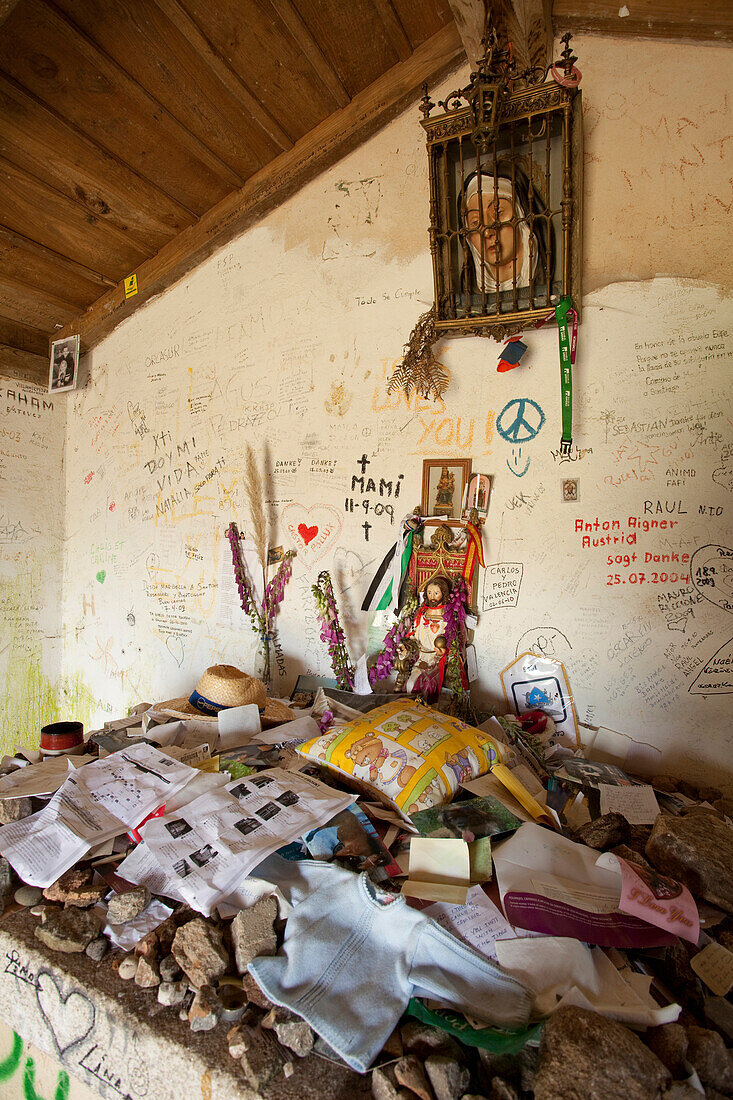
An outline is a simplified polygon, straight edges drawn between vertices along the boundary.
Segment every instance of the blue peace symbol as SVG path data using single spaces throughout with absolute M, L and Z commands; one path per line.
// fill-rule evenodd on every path
M 509 402 L 500 413 L 496 423 L 497 430 L 504 439 L 512 443 L 523 443 L 534 439 L 541 429 L 545 421 L 544 412 L 536 402 L 528 398 L 517 398 Z

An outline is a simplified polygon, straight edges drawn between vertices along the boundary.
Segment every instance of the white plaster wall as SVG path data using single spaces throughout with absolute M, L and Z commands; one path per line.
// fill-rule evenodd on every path
M 37 386 L 0 377 L 0 679 L 3 685 L 0 701 L 0 748 L 8 752 L 16 742 L 32 745 L 38 744 L 40 726 L 57 718 L 61 673 L 61 642 L 60 615 L 64 503 L 63 446 L 67 395 L 50 395 Z
M 322 567 L 330 568 L 337 583 L 354 656 L 366 645 L 367 619 L 358 610 L 371 573 L 395 536 L 397 521 L 419 501 L 422 458 L 460 455 L 494 478 L 486 562 L 523 565 L 517 606 L 492 608 L 491 579 L 479 591 L 477 699 L 501 706 L 498 672 L 524 645 L 541 645 L 565 660 L 581 720 L 637 736 L 664 748 L 670 770 L 687 767 L 693 777 L 720 778 L 730 737 L 726 665 L 703 677 L 706 695 L 689 691 L 708 662 L 733 636 L 731 613 L 700 595 L 683 570 L 652 562 L 607 565 L 607 547 L 583 547 L 576 523 L 607 523 L 627 535 L 631 516 L 653 519 L 677 524 L 639 534 L 637 553 L 691 555 L 700 544 L 731 544 L 730 299 L 701 279 L 726 286 L 731 272 L 721 262 L 731 223 L 716 211 L 730 185 L 714 147 L 729 127 L 725 49 L 587 38 L 578 42 L 587 120 L 585 256 L 588 288 L 576 375 L 576 448 L 571 463 L 559 464 L 560 415 L 556 336 L 550 329 L 530 334 L 527 364 L 508 374 L 496 374 L 497 345 L 479 338 L 452 341 L 442 355 L 453 377 L 444 405 L 386 396 L 385 381 L 416 318 L 432 301 L 424 143 L 416 109 L 409 112 L 113 333 L 89 356 L 90 384 L 70 401 L 67 438 L 64 608 L 65 676 L 94 701 L 81 717 L 96 724 L 137 701 L 188 693 L 207 664 L 226 660 L 254 672 L 257 653 L 248 618 L 237 608 L 224 532 L 230 520 L 248 526 L 243 477 L 246 444 L 271 461 L 275 541 L 299 550 L 280 620 L 281 663 L 275 685 L 287 693 L 299 671 L 328 672 L 308 590 Z M 496 419 L 512 400 L 529 398 L 544 411 L 545 426 L 520 455 L 496 431 Z M 369 460 L 368 473 L 401 485 L 398 499 L 351 491 L 362 454 Z M 317 555 L 296 534 L 300 523 L 330 532 Z M 580 477 L 579 505 L 562 504 L 561 480 Z M 606 287 L 617 279 L 647 279 L 657 273 L 697 277 Z M 687 166 L 695 147 L 710 151 L 698 168 Z M 704 219 L 695 200 L 709 193 Z

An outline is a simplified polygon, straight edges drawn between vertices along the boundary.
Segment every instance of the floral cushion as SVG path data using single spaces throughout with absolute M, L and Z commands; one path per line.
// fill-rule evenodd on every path
M 442 714 L 410 698 L 403 697 L 375 709 L 339 728 L 328 732 L 301 745 L 297 751 L 309 760 L 331 769 L 359 790 L 397 808 L 406 814 L 451 801 L 461 782 L 479 777 L 501 760 L 500 750 L 491 737 L 453 717 Z

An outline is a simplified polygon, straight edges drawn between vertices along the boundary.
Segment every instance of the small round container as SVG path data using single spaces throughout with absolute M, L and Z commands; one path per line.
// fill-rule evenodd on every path
M 42 756 L 54 756 L 66 754 L 77 754 L 83 750 L 83 724 L 79 722 L 69 721 L 65 722 L 55 722 L 42 727 L 40 737 L 40 748 Z

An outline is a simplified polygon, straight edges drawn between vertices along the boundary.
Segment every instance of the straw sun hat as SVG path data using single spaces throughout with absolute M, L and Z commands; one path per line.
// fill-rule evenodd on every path
M 253 703 L 259 706 L 262 724 L 274 725 L 293 720 L 296 716 L 291 709 L 277 700 L 268 698 L 265 683 L 230 665 L 216 665 L 208 668 L 200 678 L 189 698 L 182 697 L 157 703 L 152 708 L 183 719 L 194 717 L 215 721 L 220 710 Z

